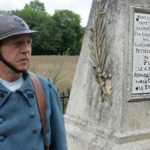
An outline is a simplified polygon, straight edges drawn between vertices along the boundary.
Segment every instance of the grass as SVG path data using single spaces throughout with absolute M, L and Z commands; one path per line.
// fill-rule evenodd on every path
M 49 79 L 53 80 L 53 81 L 57 88 L 61 91 L 66 91 L 67 89 L 71 89 L 74 76 L 76 68 L 76 67 L 78 60 L 79 57 L 77 56 L 59 56 L 55 55 L 57 56 L 33 56 L 31 57 L 31 61 L 30 65 L 29 70 L 35 73 L 43 76 Z

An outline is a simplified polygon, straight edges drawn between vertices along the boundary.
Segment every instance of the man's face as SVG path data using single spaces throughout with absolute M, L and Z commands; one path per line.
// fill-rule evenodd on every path
M 15 67 L 16 69 L 24 71 L 28 69 L 29 65 L 30 57 L 31 57 L 31 53 L 32 47 L 31 49 L 32 39 L 30 35 L 17 35 L 19 36 L 14 36 L 6 39 L 2 41 L 2 45 L 0 49 L 0 52 L 2 56 L 3 56 L 5 60 Z

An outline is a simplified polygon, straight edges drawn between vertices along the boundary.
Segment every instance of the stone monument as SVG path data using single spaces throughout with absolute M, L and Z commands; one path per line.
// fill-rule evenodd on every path
M 68 143 L 69 150 L 150 150 L 150 0 L 93 0 L 85 35 L 80 56 L 79 59 L 67 110 L 65 117 Z

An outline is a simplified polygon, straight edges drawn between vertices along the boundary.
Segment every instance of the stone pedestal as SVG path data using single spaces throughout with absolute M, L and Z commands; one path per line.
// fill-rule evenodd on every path
M 69 150 L 150 150 L 150 0 L 93 0 L 92 6 L 79 60 L 74 80 L 70 98 L 65 118 Z

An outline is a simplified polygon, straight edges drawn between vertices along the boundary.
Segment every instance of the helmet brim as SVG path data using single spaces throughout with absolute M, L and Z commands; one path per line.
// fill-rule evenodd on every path
M 30 30 L 26 30 L 22 31 L 23 30 L 11 33 L 5 34 L 5 35 L 0 37 L 0 40 L 3 40 L 10 37 L 18 35 L 29 34 L 33 37 L 37 36 L 39 32 L 38 31 Z

